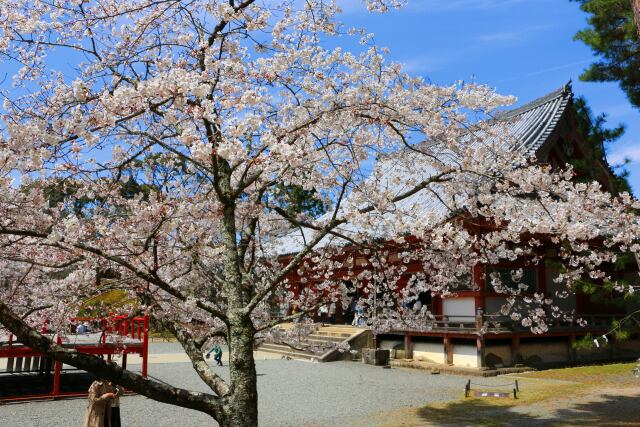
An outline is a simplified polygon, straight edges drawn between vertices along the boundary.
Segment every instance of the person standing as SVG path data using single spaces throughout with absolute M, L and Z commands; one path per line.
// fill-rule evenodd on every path
M 324 305 L 323 305 L 319 308 L 320 320 L 323 327 L 325 323 L 326 323 L 329 310 L 328 306 L 326 304 Z
M 124 393 L 124 389 L 110 382 L 108 384 L 113 391 L 115 397 L 107 406 L 107 410 L 105 422 L 105 427 L 121 427 L 120 408 L 120 398 Z
M 361 302 L 359 302 L 356 307 L 356 317 L 357 321 L 355 323 L 356 326 L 364 326 L 365 324 L 364 309 L 364 304 Z
M 103 379 L 93 381 L 88 392 L 88 401 L 89 399 L 87 410 L 84 420 L 83 427 L 108 427 L 105 423 L 105 419 L 109 410 L 111 409 L 111 403 L 117 396 L 114 389 L 109 382 Z
M 328 313 L 329 317 L 329 321 L 331 324 L 335 324 L 336 322 L 336 304 L 335 302 L 331 302 L 331 303 L 329 306 Z

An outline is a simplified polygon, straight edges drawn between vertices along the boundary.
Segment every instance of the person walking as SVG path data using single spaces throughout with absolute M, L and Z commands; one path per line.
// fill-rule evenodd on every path
M 207 354 L 206 357 L 207 359 L 210 358 L 210 355 L 213 351 L 214 355 L 214 359 L 216 362 L 218 367 L 219 366 L 223 366 L 222 359 L 222 355 L 223 353 L 221 347 L 216 343 L 210 350 Z
M 84 420 L 83 427 L 108 427 L 105 421 L 108 411 L 110 411 L 112 401 L 117 398 L 116 390 L 110 384 L 107 380 L 101 379 L 93 382 L 90 387 L 88 393 L 88 401 L 89 399 L 87 410 Z

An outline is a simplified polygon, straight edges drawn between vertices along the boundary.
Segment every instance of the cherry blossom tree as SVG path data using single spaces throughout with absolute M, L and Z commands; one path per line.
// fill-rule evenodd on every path
M 66 363 L 110 379 L 152 399 L 205 412 L 222 425 L 256 425 L 258 417 L 254 344 L 273 335 L 275 325 L 298 318 L 330 302 L 346 303 L 345 279 L 352 279 L 367 292 L 370 326 L 381 331 L 399 325 L 419 325 L 429 313 L 405 313 L 400 299 L 415 299 L 420 292 L 452 293 L 474 265 L 524 257 L 540 258 L 536 250 L 547 242 L 557 245 L 564 267 L 558 280 L 568 287 L 584 276 L 616 282 L 602 267 L 623 252 L 638 253 L 637 201 L 627 194 L 616 196 L 603 192 L 598 184 L 573 184 L 571 170 L 553 171 L 510 149 L 514 143 L 506 128 L 490 118 L 497 109 L 515 101 L 479 84 L 465 82 L 441 88 L 405 74 L 365 32 L 341 24 L 335 1 L 176 0 L 0 0 L 0 53 L 5 69 L 14 70 L 11 88 L 6 87 L 0 125 L 0 245 L 1 275 L 0 322 L 24 343 Z M 195 370 L 212 393 L 197 393 L 155 381 L 86 355 L 63 349 L 36 331 L 45 319 L 59 334 L 88 299 L 103 293 L 106 287 L 127 292 L 136 302 L 129 309 L 147 312 L 180 341 Z M 229 343 L 230 381 L 223 381 L 203 360 L 202 347 L 218 337 Z M 552 297 L 535 294 L 513 317 L 527 327 L 544 330 Z M 320 216 L 287 208 L 286 187 L 306 190 L 330 209 Z M 367 256 L 370 268 L 356 277 L 344 277 L 345 262 L 353 258 L 353 247 Z M 364 3 L 374 13 L 401 6 L 399 0 L 369 0 Z M 408 263 L 418 261 L 425 267 L 402 288 L 399 284 Z M 273 301 L 299 306 L 298 314 L 274 315 Z M 505 289 L 511 312 L 520 290 Z M 438 209 L 425 212 L 425 195 L 438 201 Z M 312 283 L 304 293 L 294 291 L 294 280 Z M 351 51 L 327 46 L 360 41 Z M 615 282 L 622 293 L 634 287 Z M 388 159 L 379 166 L 372 167 L 375 158 Z

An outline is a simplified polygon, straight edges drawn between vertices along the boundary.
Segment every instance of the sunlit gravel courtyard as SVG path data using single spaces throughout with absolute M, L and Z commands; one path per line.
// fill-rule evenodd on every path
M 391 409 L 450 400 L 460 396 L 466 379 L 460 376 L 444 375 L 431 375 L 427 372 L 398 369 L 385 369 L 354 362 L 313 363 L 291 360 L 271 359 L 267 360 L 257 359 L 260 422 L 261 426 L 340 425 L 352 425 L 368 415 Z M 0 425 L 16 427 L 55 426 L 81 426 L 87 402 L 83 399 L 66 400 L 0 405 Z M 121 400 L 123 425 L 134 426 L 200 426 L 215 425 L 214 421 L 207 416 L 198 412 L 152 401 L 142 396 L 126 396 Z M 165 363 L 150 365 L 150 375 L 174 385 L 194 390 L 207 391 L 206 387 L 193 371 L 189 363 Z M 151 350 L 152 354 L 174 354 L 180 349 L 175 343 L 152 344 Z M 228 367 L 214 367 L 223 377 L 228 378 Z M 488 383 L 501 379 L 483 379 Z

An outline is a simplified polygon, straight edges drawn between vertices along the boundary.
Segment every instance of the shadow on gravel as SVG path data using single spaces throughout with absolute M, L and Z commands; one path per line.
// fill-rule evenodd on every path
M 11 397 L 20 398 L 25 396 L 44 395 L 51 393 L 53 386 L 53 375 L 49 373 L 28 372 L 30 373 L 23 373 L 0 374 L 0 399 Z M 87 391 L 90 385 L 95 379 L 94 375 L 81 371 L 75 371 L 67 372 L 63 371 L 61 375 L 60 387 L 60 391 L 64 393 L 83 393 Z
M 542 425 L 565 426 L 590 425 L 624 426 L 639 425 L 640 416 L 638 410 L 640 406 L 640 396 L 614 395 L 601 395 L 598 401 L 572 404 L 570 408 L 547 408 L 548 403 L 540 403 L 539 407 L 535 408 L 535 413 L 546 412 L 542 415 L 526 413 L 514 410 L 514 406 L 508 405 L 501 406 L 493 404 L 489 401 L 476 399 L 450 403 L 443 407 L 435 407 L 427 406 L 417 410 L 417 414 L 420 419 L 433 425 L 444 426 L 474 425 L 487 426 L 531 426 Z

